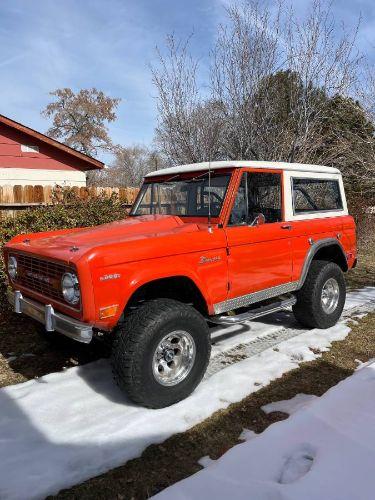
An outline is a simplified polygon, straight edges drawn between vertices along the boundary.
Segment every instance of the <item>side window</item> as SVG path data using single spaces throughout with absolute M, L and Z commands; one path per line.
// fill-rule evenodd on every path
M 294 214 L 300 214 L 321 211 L 331 211 L 340 210 L 343 208 L 339 184 L 338 180 L 326 179 L 300 178 L 292 178 L 293 200 Z
M 248 175 L 248 200 L 249 220 L 250 224 L 260 213 L 264 215 L 266 223 L 280 222 L 282 220 L 281 181 L 281 174 L 265 173 L 252 173 Z
M 282 220 L 281 178 L 281 174 L 255 173 L 244 173 L 236 197 L 229 222 L 230 225 L 234 225 L 251 224 L 259 214 L 263 214 L 265 218 L 266 223 L 278 222 Z

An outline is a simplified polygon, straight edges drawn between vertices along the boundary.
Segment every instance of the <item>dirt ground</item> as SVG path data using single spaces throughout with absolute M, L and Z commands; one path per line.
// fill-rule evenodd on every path
M 108 355 L 108 346 L 97 343 L 87 346 L 73 341 L 57 334 L 48 334 L 43 331 L 38 323 L 30 319 L 7 312 L 1 312 L 0 317 L 0 387 L 21 382 L 42 376 L 49 373 L 59 371 L 69 367 L 84 364 Z
M 344 378 L 350 375 L 357 366 L 357 360 L 365 361 L 375 357 L 375 312 L 362 319 L 344 341 L 334 343 L 332 349 L 314 362 L 302 364 L 300 368 L 286 374 L 266 387 L 224 410 L 218 412 L 204 422 L 185 433 L 173 436 L 162 444 L 149 446 L 140 457 L 120 467 L 61 493 L 54 498 L 63 499 L 89 499 L 93 498 L 110 499 L 141 499 L 146 498 L 201 469 L 198 460 L 207 454 L 214 460 L 237 443 L 243 428 L 251 429 L 258 433 L 277 420 L 287 418 L 286 414 L 278 413 L 265 414 L 260 408 L 270 402 L 290 398 L 299 393 L 320 395 Z M 0 314 L 0 387 L 21 382 L 74 366 L 84 364 L 109 355 L 109 346 L 99 341 L 88 346 L 80 344 L 55 334 L 42 334 L 39 325 L 32 320 L 17 316 L 3 310 Z M 365 251 L 360 257 L 358 267 L 346 275 L 348 288 L 352 289 L 375 285 L 375 254 Z

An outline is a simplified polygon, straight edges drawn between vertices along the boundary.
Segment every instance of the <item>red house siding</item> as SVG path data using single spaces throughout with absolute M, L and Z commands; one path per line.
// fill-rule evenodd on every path
M 79 158 L 46 143 L 37 138 L 13 128 L 0 122 L 0 168 L 16 168 L 46 170 L 73 170 L 86 171 L 90 169 L 86 161 Z M 39 153 L 34 152 L 30 153 L 21 151 L 21 145 L 36 146 L 39 148 Z

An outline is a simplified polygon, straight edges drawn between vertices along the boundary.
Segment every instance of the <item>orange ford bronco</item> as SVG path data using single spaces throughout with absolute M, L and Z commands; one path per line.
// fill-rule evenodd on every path
M 297 320 L 307 328 L 329 328 L 337 322 L 343 310 L 346 292 L 343 273 L 356 265 L 356 241 L 354 220 L 348 213 L 342 179 L 338 169 L 310 165 L 248 161 L 234 162 L 227 161 L 186 165 L 164 169 L 147 175 L 129 216 L 124 220 L 98 227 L 20 235 L 12 239 L 5 247 L 5 258 L 11 287 L 9 299 L 16 313 L 25 314 L 41 322 L 48 332 L 59 332 L 86 344 L 103 332 L 113 332 L 114 338 L 111 360 L 116 381 L 133 401 L 152 408 L 168 406 L 188 396 L 201 381 L 210 357 L 209 324 L 230 325 L 250 320 L 291 306 Z

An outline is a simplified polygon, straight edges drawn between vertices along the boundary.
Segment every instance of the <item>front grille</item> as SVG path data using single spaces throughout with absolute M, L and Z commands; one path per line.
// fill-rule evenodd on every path
M 46 297 L 53 299 L 59 302 L 65 303 L 61 289 L 61 281 L 62 275 L 66 272 L 72 272 L 72 269 L 63 264 L 37 258 L 33 256 L 22 254 L 15 254 L 18 263 L 17 270 L 17 276 L 15 282 L 16 283 L 30 290 L 41 294 Z M 79 304 L 75 307 L 79 308 Z

